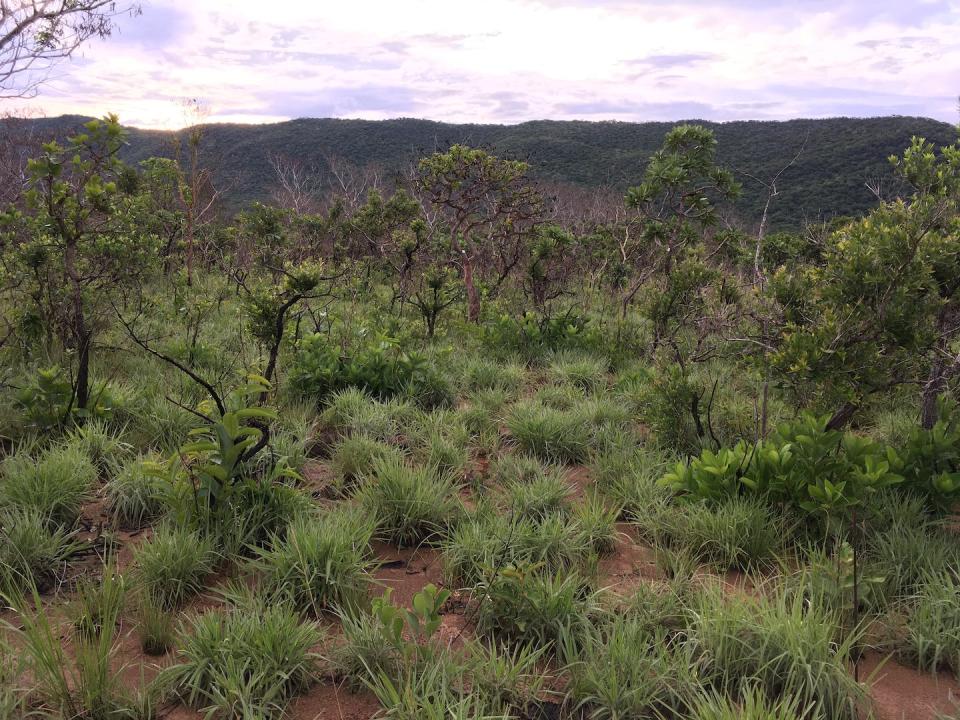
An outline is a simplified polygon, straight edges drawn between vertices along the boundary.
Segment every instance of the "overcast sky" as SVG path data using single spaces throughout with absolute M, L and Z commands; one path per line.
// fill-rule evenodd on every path
M 183 99 L 200 98 L 211 121 L 266 122 L 298 117 L 425 118 L 454 122 L 514 123 L 532 119 L 717 120 L 838 116 L 921 115 L 956 123 L 960 76 L 960 0 L 727 0 L 671 2 L 648 0 L 392 0 L 145 0 L 141 17 L 121 19 L 114 37 L 87 45 L 73 60 L 58 67 L 52 80 L 28 106 L 43 114 L 117 112 L 125 124 L 147 127 L 184 126 Z

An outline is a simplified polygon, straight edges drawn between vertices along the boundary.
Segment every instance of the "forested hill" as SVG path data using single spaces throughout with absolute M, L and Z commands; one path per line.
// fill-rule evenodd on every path
M 677 123 L 649 122 L 532 121 L 516 125 L 458 125 L 412 119 L 377 121 L 330 119 L 300 119 L 281 123 L 261 125 L 216 124 L 208 126 L 203 142 L 205 160 L 224 178 L 230 177 L 231 205 L 267 198 L 275 181 L 269 157 L 277 153 L 297 158 L 308 165 L 324 166 L 324 158 L 332 156 L 359 167 L 374 163 L 390 173 L 422 154 L 460 142 L 488 147 L 497 153 L 529 161 L 537 177 L 589 186 L 610 185 L 619 189 L 639 180 L 648 157 L 660 144 L 666 131 Z M 913 135 L 920 135 L 940 145 L 954 141 L 957 129 L 948 124 L 924 118 L 891 117 L 870 119 L 843 118 L 778 122 L 750 121 L 702 123 L 715 131 L 720 162 L 761 179 L 770 179 L 804 146 L 798 161 L 779 179 L 779 194 L 770 211 L 774 226 L 797 226 L 805 220 L 863 213 L 876 202 L 866 183 L 882 179 L 884 188 L 892 187 L 888 157 L 903 150 Z M 125 159 L 133 162 L 154 155 L 169 154 L 171 133 L 132 129 Z M 742 174 L 745 194 L 736 208 L 745 222 L 758 220 L 768 191 Z M 84 119 L 67 116 L 33 121 L 42 135 L 60 135 Z

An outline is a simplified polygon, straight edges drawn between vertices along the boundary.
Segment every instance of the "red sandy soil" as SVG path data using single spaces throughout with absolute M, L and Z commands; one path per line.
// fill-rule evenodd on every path
M 873 673 L 871 694 L 874 700 L 874 711 L 876 720 L 934 720 L 940 716 L 960 712 L 960 683 L 948 673 L 930 674 L 902 665 L 891 659 L 884 662 L 882 655 L 868 654 L 863 660 L 860 667 L 861 679 L 870 678 Z
M 890 660 L 881 665 L 882 657 L 871 653 L 861 662 L 861 678 L 872 678 L 875 720 L 935 720 L 939 714 L 957 713 L 960 701 L 960 684 L 952 675 L 923 673 Z M 379 563 L 371 596 L 379 596 L 386 587 L 392 588 L 392 602 L 409 607 L 414 595 L 428 584 L 442 585 L 442 560 L 437 548 L 402 548 L 377 542 L 372 550 Z M 618 537 L 614 551 L 599 562 L 600 584 L 619 595 L 628 596 L 642 584 L 659 580 L 653 550 L 641 541 L 630 523 L 617 523 Z M 290 705 L 288 716 L 294 720 L 367 720 L 376 716 L 381 709 L 375 697 L 367 691 L 352 692 L 326 678 Z M 175 653 L 157 658 L 145 656 L 140 649 L 134 618 L 128 615 L 122 619 L 114 668 L 130 688 L 151 680 L 161 668 L 175 661 Z M 102 548 L 104 539 L 111 535 L 117 543 L 115 557 L 122 572 L 129 569 L 134 546 L 150 536 L 150 529 L 139 532 L 109 532 L 109 518 L 103 502 L 94 502 L 84 509 L 83 538 Z M 456 648 L 474 631 L 460 593 L 456 593 L 445 609 L 437 640 Z M 50 609 L 61 613 L 73 580 L 85 573 L 99 573 L 98 551 L 72 563 L 61 594 L 48 596 Z M 582 498 L 592 485 L 588 468 L 575 466 L 566 471 L 572 499 Z M 322 461 L 310 461 L 304 471 L 308 487 L 319 496 L 329 479 L 329 469 Z M 704 580 L 719 579 L 733 592 L 756 592 L 748 578 L 736 572 L 720 576 L 699 571 Z M 163 709 L 159 716 L 170 720 L 199 720 L 203 714 L 178 705 Z M 186 611 L 200 612 L 223 603 L 209 593 L 190 602 Z M 330 641 L 335 642 L 339 629 L 332 618 L 324 618 L 323 625 L 330 624 Z M 476 473 L 486 474 L 486 462 L 477 462 Z M 64 643 L 68 643 L 69 628 L 64 627 Z M 2 612 L 3 619 L 14 620 L 8 612 Z M 225 579 L 217 576 L 211 586 Z

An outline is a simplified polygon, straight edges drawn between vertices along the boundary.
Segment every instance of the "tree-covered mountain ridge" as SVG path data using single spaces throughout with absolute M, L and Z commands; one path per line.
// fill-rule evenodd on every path
M 331 158 L 356 167 L 377 166 L 384 175 L 399 172 L 421 156 L 457 143 L 484 147 L 500 155 L 526 160 L 534 177 L 547 181 L 622 190 L 640 179 L 648 158 L 660 145 L 668 129 L 682 122 L 701 124 L 713 130 L 718 143 L 718 162 L 734 170 L 744 187 L 733 213 L 746 225 L 758 222 L 768 195 L 766 184 L 796 157 L 796 161 L 782 173 L 777 184 L 778 193 L 770 207 L 770 222 L 773 227 L 797 227 L 807 221 L 864 213 L 877 203 L 876 188 L 886 195 L 897 193 L 887 157 L 902 152 L 913 136 L 921 136 L 938 145 L 949 144 L 957 138 L 957 129 L 950 124 L 926 118 L 896 116 L 863 119 L 845 118 L 716 122 L 689 119 L 672 122 L 570 121 L 540 120 L 511 125 L 479 124 L 452 124 L 419 119 L 370 120 L 305 118 L 270 124 L 210 124 L 204 127 L 201 158 L 229 188 L 228 201 L 231 207 L 269 198 L 277 179 L 270 159 L 278 155 L 294 158 L 305 166 L 323 170 Z M 171 154 L 175 132 L 129 128 L 129 140 L 123 154 L 127 162 Z M 39 137 L 63 136 L 87 119 L 77 115 L 28 120 Z

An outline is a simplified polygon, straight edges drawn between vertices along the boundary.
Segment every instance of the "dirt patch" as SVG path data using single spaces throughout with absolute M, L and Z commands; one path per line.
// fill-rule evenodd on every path
M 652 548 L 637 539 L 635 528 L 629 523 L 620 522 L 616 525 L 618 532 L 616 544 L 613 552 L 601 559 L 598 568 L 601 585 L 622 596 L 630 595 L 640 584 L 658 577 L 654 552 Z
M 295 699 L 288 708 L 288 716 L 297 720 L 370 720 L 381 710 L 381 706 L 373 694 L 367 691 L 352 692 L 345 687 L 334 684 L 319 684 L 312 687 L 306 694 Z
M 942 714 L 956 713 L 960 706 L 960 683 L 949 673 L 925 673 L 900 664 L 892 659 L 882 663 L 884 657 L 877 654 L 867 654 L 860 665 L 861 678 L 868 678 L 875 672 L 871 689 L 876 720 L 934 720 Z
M 391 603 L 403 607 L 409 607 L 415 594 L 431 583 L 438 586 L 442 585 L 442 565 L 440 553 L 436 548 L 401 548 L 383 543 L 373 542 L 374 557 L 381 565 L 374 573 L 375 584 L 372 589 L 373 596 L 379 596 L 386 587 L 392 588 Z

